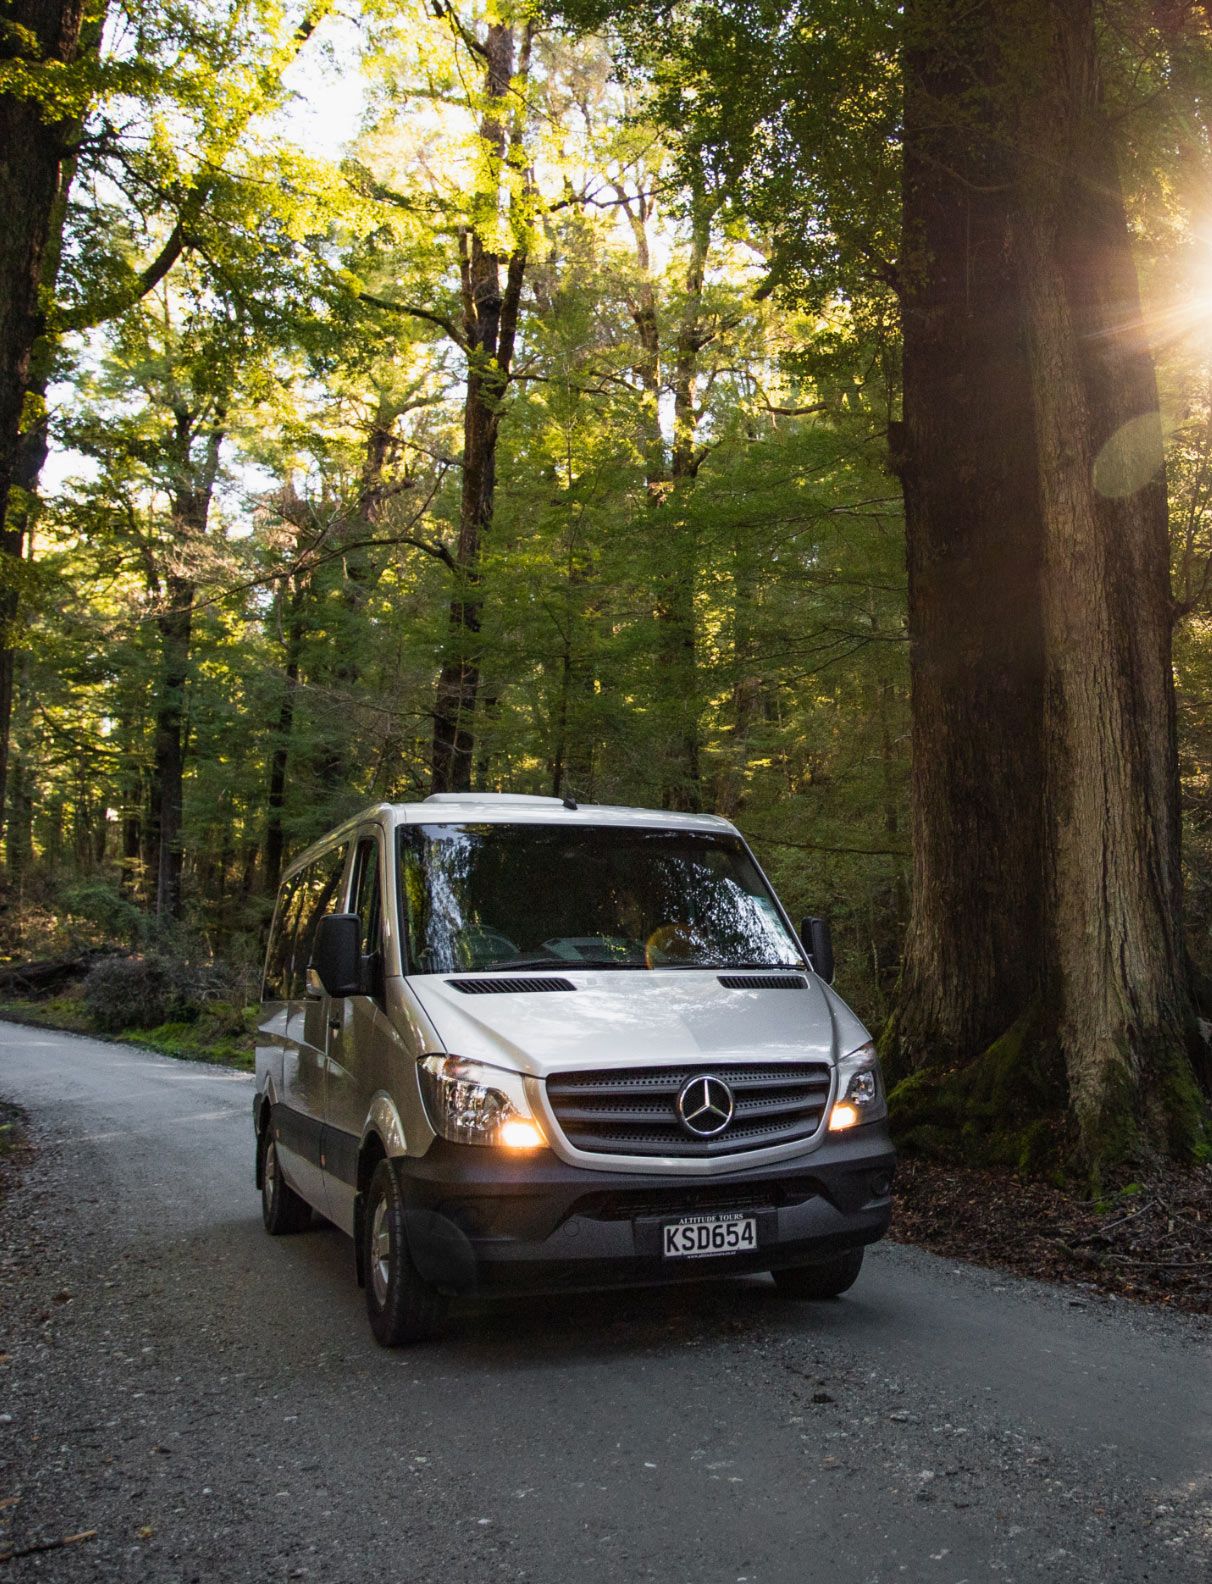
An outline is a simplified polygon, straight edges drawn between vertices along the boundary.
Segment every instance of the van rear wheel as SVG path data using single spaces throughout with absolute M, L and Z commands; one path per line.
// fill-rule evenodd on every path
M 262 1185 L 262 1207 L 263 1221 L 266 1231 L 275 1236 L 293 1234 L 306 1229 L 311 1219 L 311 1208 L 287 1183 L 283 1177 L 274 1139 L 268 1128 L 263 1136 L 261 1173 Z
M 386 1158 L 377 1163 L 368 1189 L 363 1220 L 363 1249 L 367 1311 L 372 1331 L 381 1345 L 391 1347 L 432 1339 L 439 1331 L 448 1307 L 447 1298 L 419 1274 L 411 1258 L 406 1239 L 404 1201 L 396 1171 Z
M 857 1279 L 862 1266 L 864 1250 L 861 1246 L 823 1263 L 798 1266 L 775 1270 L 771 1273 L 781 1295 L 790 1299 L 803 1300 L 834 1298 L 848 1290 Z

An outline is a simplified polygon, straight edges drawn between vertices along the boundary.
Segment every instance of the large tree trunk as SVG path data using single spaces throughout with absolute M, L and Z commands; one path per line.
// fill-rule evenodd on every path
M 47 121 L 35 100 L 0 93 L 0 331 L 0 825 L 6 808 L 15 661 L 11 632 L 18 614 L 19 580 L 15 572 L 25 550 L 31 496 L 45 457 L 45 434 L 40 415 L 28 437 L 21 435 L 33 373 L 36 397 L 45 396 L 47 369 L 30 367 L 43 327 L 39 290 L 54 281 L 67 188 L 74 163 L 69 150 L 79 128 L 75 120 Z M 0 33 L 0 64 L 18 59 L 70 65 L 80 49 L 84 0 L 14 0 L 5 7 L 4 29 Z M 99 26 L 89 32 L 99 39 Z
M 32 349 L 42 326 L 38 291 L 43 279 L 44 254 L 59 194 L 69 122 L 47 120 L 36 99 L 0 93 L 0 235 L 0 523 L 4 519 L 18 445 Z M 79 44 L 84 0 L 9 0 L 0 41 L 0 62 L 18 60 L 68 64 L 75 59 Z
M 1046 10 L 1050 27 L 1024 99 L 1019 209 L 1014 238 L 1024 289 L 1024 321 L 1033 381 L 1043 527 L 1044 727 L 1049 946 L 1057 1024 L 1072 1106 L 1088 1155 L 1130 1153 L 1137 1142 L 1167 1150 L 1194 1130 L 1192 1073 L 1185 1050 L 1192 1021 L 1183 950 L 1178 780 L 1171 647 L 1168 520 L 1158 399 L 1111 131 L 1102 110 L 1092 0 L 1057 0 Z
M 514 79 L 515 40 L 512 25 L 493 23 L 484 41 L 485 107 L 479 131 L 489 190 L 480 200 L 489 206 L 485 236 L 474 222 L 462 232 L 460 263 L 463 293 L 463 323 L 467 363 L 459 534 L 455 550 L 454 587 L 449 610 L 446 642 L 435 694 L 431 782 L 433 792 L 470 790 L 475 746 L 474 718 L 480 683 L 482 610 L 481 553 L 492 523 L 496 481 L 496 453 L 503 403 L 509 383 L 527 257 L 520 241 L 507 261 L 488 240 L 500 222 L 502 171 L 508 143 L 506 102 Z M 524 78 L 528 70 L 531 32 L 529 23 L 523 33 L 519 75 Z M 520 138 L 515 119 L 514 143 Z
M 904 284 L 904 425 L 893 446 L 905 493 L 912 684 L 912 794 L 913 898 L 898 1013 L 899 1044 L 910 1062 L 963 1060 L 986 1046 L 1014 1022 L 1042 988 L 1037 942 L 1042 926 L 1040 717 L 1043 664 L 1038 603 L 1041 544 L 1029 371 L 1023 351 L 1018 284 L 1007 257 L 1007 151 L 970 124 L 961 99 L 972 73 L 987 76 L 993 55 L 987 6 L 917 0 L 907 8 Z
M 1154 472 L 1115 481 L 1102 447 L 1131 418 L 1135 442 L 1156 423 L 1156 398 L 1110 134 L 1099 109 L 1090 0 L 1020 0 L 1013 6 L 918 0 L 908 8 L 905 204 L 905 422 L 898 449 L 907 513 L 913 710 L 913 899 L 893 1058 L 937 1073 L 971 1063 L 1029 1012 L 1034 1020 L 1030 1054 L 1069 1100 L 1085 1156 L 1094 1165 L 1172 1143 L 1192 1090 L 1183 1041 L 1189 1014 L 1183 971 L 1164 484 Z

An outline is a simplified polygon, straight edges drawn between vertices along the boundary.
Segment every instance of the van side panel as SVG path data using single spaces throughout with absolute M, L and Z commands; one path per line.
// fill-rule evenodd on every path
M 368 1129 L 383 1134 L 375 1115 L 375 1097 L 390 1096 L 403 1133 L 402 1148 L 411 1155 L 425 1152 L 434 1138 L 420 1098 L 416 1069 L 418 1057 L 439 1048 L 433 1031 L 401 979 L 391 978 L 384 983 L 386 1010 L 364 995 L 333 1004 L 333 1016 L 341 1028 L 333 1033 L 329 1071 L 328 1107 L 324 1146 L 330 1214 L 337 1225 L 352 1233 L 358 1154 Z M 381 1139 L 388 1155 L 400 1153 L 399 1144 L 392 1138 Z

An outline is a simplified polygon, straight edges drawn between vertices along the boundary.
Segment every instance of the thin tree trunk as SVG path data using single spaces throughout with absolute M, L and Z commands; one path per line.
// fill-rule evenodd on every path
M 303 633 L 302 611 L 306 585 L 298 581 L 293 586 L 287 612 L 284 683 L 275 730 L 268 791 L 264 857 L 265 895 L 271 899 L 276 895 L 281 876 L 285 849 L 284 816 L 286 801 L 287 774 L 291 755 L 291 741 L 297 696 Z
M 508 259 L 490 249 L 474 222 L 461 234 L 461 266 L 464 331 L 468 359 L 459 532 L 455 553 L 455 587 L 449 608 L 447 638 L 435 694 L 431 782 L 433 792 L 470 790 L 475 746 L 474 719 L 480 684 L 482 611 L 481 564 L 483 547 L 492 525 L 496 480 L 496 456 L 502 406 L 509 384 L 527 255 L 520 244 Z M 511 25 L 495 23 L 488 28 L 484 45 L 486 105 L 479 130 L 489 186 L 486 234 L 494 231 L 500 219 L 502 172 L 507 150 L 507 100 L 514 77 L 514 32 Z M 529 67 L 531 27 L 525 25 L 518 75 L 524 79 Z M 513 141 L 516 146 L 522 134 L 515 129 Z
M 673 437 L 668 452 L 661 432 L 662 345 L 647 226 L 651 211 L 649 201 L 616 185 L 615 191 L 633 232 L 638 277 L 630 309 L 639 341 L 635 371 L 642 390 L 639 443 L 645 459 L 647 499 L 654 512 L 652 547 L 656 588 L 657 664 L 654 670 L 662 741 L 659 746 L 661 803 L 666 808 L 694 810 L 702 807 L 695 595 L 699 548 L 686 523 L 669 520 L 665 514 L 678 510 L 678 486 L 692 484 L 702 460 L 697 443 L 698 421 L 695 388 L 703 337 L 701 323 L 702 294 L 713 220 L 719 204 L 698 187 L 694 193 L 683 299 L 669 360 L 670 388 L 673 399 Z
M 9 882 L 18 888 L 31 865 L 33 853 L 32 833 L 34 802 L 34 793 L 29 769 L 19 755 L 13 755 L 10 788 L 10 815 L 5 832 L 6 868 Z
M 393 427 L 397 414 L 386 399 L 382 399 L 366 440 L 356 506 L 337 526 L 331 549 L 345 552 L 333 563 L 340 578 L 339 595 L 340 615 L 328 647 L 333 656 L 326 678 L 335 707 L 331 729 L 326 733 L 317 766 L 318 779 L 336 795 L 343 795 L 349 778 L 354 719 L 362 671 L 365 634 L 363 615 L 372 591 L 374 576 L 371 553 L 362 541 L 370 537 L 375 526 L 382 520 L 386 486 L 386 470 L 393 446 Z
M 186 752 L 186 693 L 191 656 L 195 583 L 191 572 L 171 572 L 163 581 L 164 608 L 156 620 L 161 642 L 160 675 L 154 725 L 151 823 L 156 855 L 155 912 L 160 919 L 180 919 L 183 909 L 182 881 L 183 861 L 182 830 Z M 207 433 L 202 461 L 195 463 L 190 454 L 195 416 L 183 411 L 177 417 L 178 463 L 180 483 L 173 510 L 174 538 L 187 566 L 194 543 L 206 534 L 223 433 L 218 424 Z

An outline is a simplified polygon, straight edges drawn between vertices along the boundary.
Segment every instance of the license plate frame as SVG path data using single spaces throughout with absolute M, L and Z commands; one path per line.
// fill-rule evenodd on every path
M 663 1260 L 722 1258 L 758 1251 L 759 1243 L 758 1216 L 738 1211 L 685 1216 L 663 1222 L 661 1226 L 661 1247 Z

